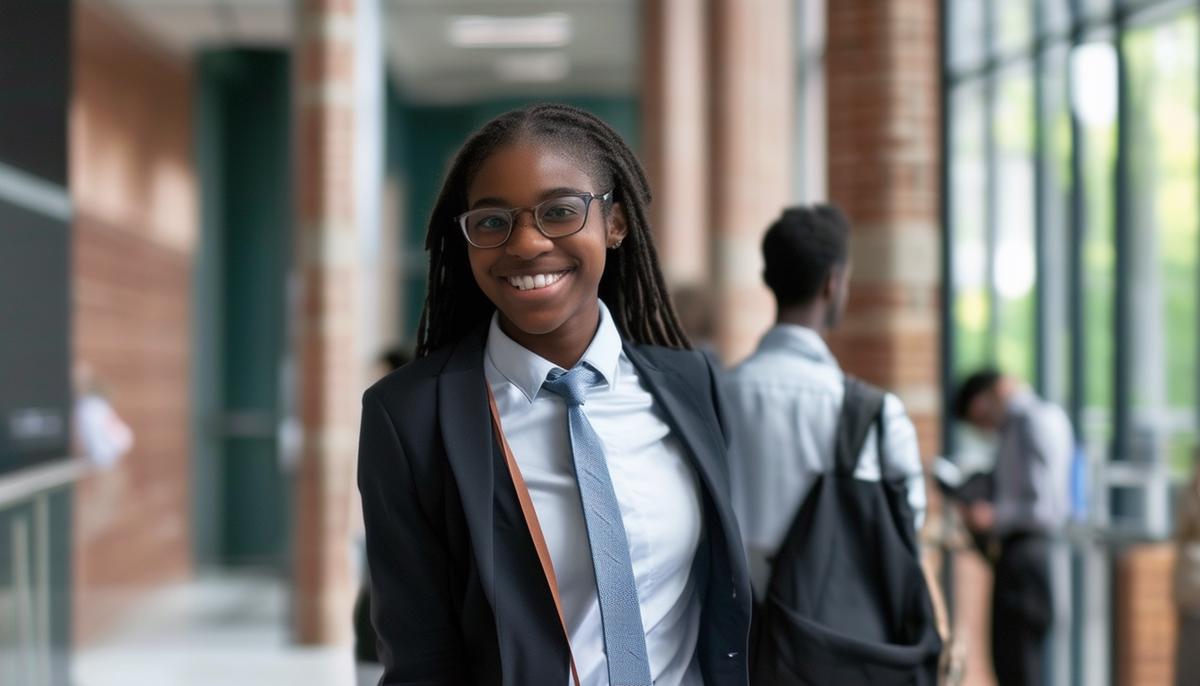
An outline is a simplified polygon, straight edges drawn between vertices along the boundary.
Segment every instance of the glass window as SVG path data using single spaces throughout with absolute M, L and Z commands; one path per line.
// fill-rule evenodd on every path
M 1048 49 L 1043 57 L 1038 86 L 1041 90 L 1042 105 L 1040 122 L 1042 142 L 1041 158 L 1042 184 L 1041 224 L 1043 233 L 1041 244 L 1043 269 L 1038 286 L 1041 291 L 1044 306 L 1042 338 L 1041 342 L 1045 376 L 1040 381 L 1046 397 L 1064 407 L 1070 407 L 1071 371 L 1071 344 L 1072 340 L 1070 298 L 1071 256 L 1071 223 L 1072 145 L 1067 72 L 1069 51 L 1064 44 Z
M 995 184 L 996 197 L 992 207 L 994 236 L 991 262 L 996 313 L 996 362 L 1002 370 L 1027 380 L 1034 379 L 1036 284 L 1034 174 L 1034 85 L 1032 64 L 1025 62 L 997 73 L 994 87 L 994 112 L 990 127 L 995 153 L 990 172 Z
M 985 223 L 987 158 L 986 153 L 984 93 L 982 81 L 972 81 L 956 88 L 952 97 L 953 122 L 950 137 L 951 172 L 950 177 L 950 216 L 952 235 L 953 289 L 954 294 L 953 311 L 955 341 L 953 367 L 956 379 L 990 362 L 991 356 L 989 336 L 990 304 L 986 280 L 988 255 Z
M 1107 17 L 1113 12 L 1114 6 L 1114 0 L 1080 0 L 1080 10 L 1084 18 L 1089 19 L 1103 18 Z
M 1042 0 L 1036 3 L 1038 8 L 1041 13 L 1042 31 L 1047 34 L 1054 35 L 1064 35 L 1069 32 L 1071 21 L 1071 15 L 1070 0 Z
M 991 7 L 995 37 L 995 49 L 998 54 L 1002 55 L 1028 48 L 1032 40 L 1034 27 L 1034 0 L 1005 0 L 1001 2 L 992 2 Z
M 1137 458 L 1164 460 L 1181 476 L 1187 470 L 1196 441 L 1197 319 L 1197 177 L 1197 22 L 1191 11 L 1168 22 L 1129 31 L 1124 40 L 1130 98 L 1129 145 L 1130 162 L 1129 215 L 1134 239 L 1129 241 L 1130 285 L 1129 357 L 1131 444 Z
M 1114 208 L 1117 100 L 1117 57 L 1113 44 L 1106 42 L 1089 42 L 1074 48 L 1071 59 L 1072 106 L 1081 126 L 1080 154 L 1083 160 L 1081 182 L 1083 194 L 1082 291 L 1084 326 L 1082 346 L 1085 363 L 1081 425 L 1082 438 L 1095 458 L 1106 460 L 1113 435 L 1114 329 L 1115 282 Z
M 985 0 L 957 0 L 946 5 L 950 14 L 948 24 L 950 32 L 948 43 L 950 54 L 949 63 L 952 70 L 963 71 L 980 66 L 985 58 L 986 37 L 985 32 Z

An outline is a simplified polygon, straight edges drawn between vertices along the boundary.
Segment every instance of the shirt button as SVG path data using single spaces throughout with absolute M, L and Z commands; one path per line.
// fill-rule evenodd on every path
M 736 599 L 737 597 L 737 591 L 735 587 L 732 591 L 732 598 Z

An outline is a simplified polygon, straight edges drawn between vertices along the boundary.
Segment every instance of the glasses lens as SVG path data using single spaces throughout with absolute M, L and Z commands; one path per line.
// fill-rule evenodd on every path
M 537 218 L 540 226 L 545 234 L 552 237 L 569 235 L 578 231 L 582 228 L 586 219 L 587 202 L 582 198 L 577 196 L 565 196 L 558 198 L 553 198 L 539 205 L 537 209 Z
M 503 243 L 511 230 L 511 218 L 508 213 L 497 209 L 484 208 L 467 213 L 462 220 L 471 243 L 480 247 L 492 247 Z

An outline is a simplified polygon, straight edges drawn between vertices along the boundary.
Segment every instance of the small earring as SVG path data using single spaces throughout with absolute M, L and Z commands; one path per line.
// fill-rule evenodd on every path
M 610 245 L 610 249 L 614 250 L 619 249 L 623 241 L 623 239 L 619 240 L 611 246 Z

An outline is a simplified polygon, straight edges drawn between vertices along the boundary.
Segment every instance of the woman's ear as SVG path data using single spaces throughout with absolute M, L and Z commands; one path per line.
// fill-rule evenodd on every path
M 611 249 L 618 247 L 628 234 L 628 226 L 626 216 L 624 212 L 623 207 L 620 203 L 614 203 L 607 218 L 606 229 L 606 246 Z

